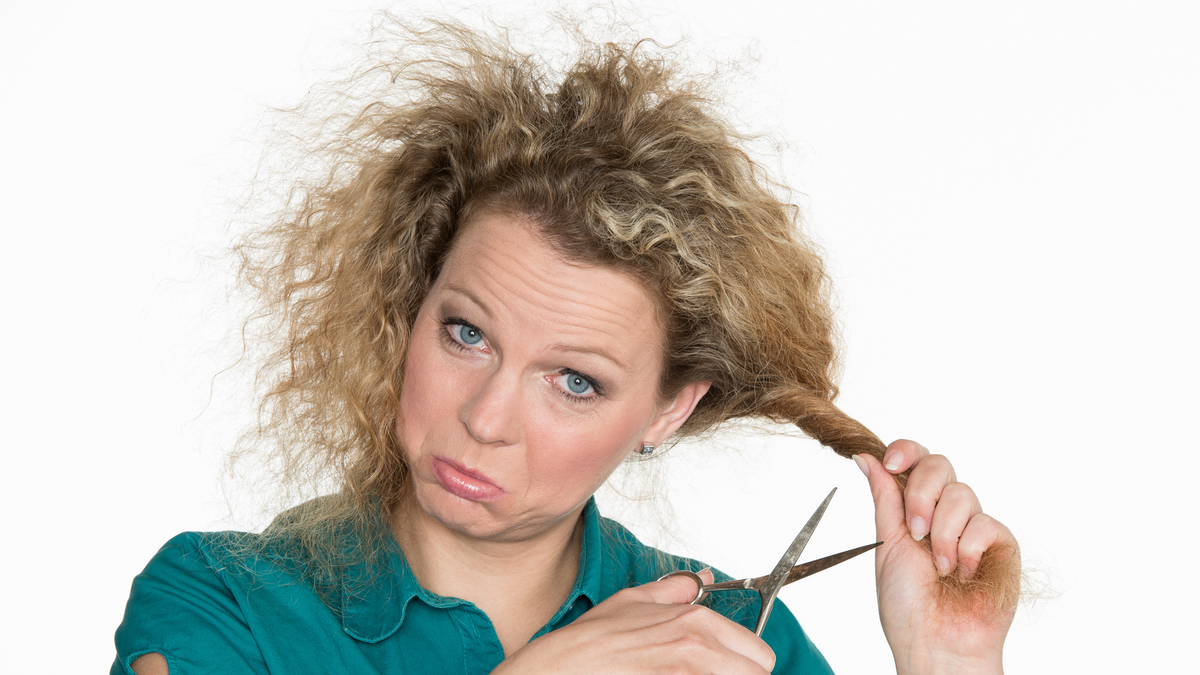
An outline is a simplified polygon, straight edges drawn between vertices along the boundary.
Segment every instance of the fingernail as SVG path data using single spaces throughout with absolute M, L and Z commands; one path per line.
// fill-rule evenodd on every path
M 909 525 L 911 534 L 915 541 L 920 541 L 925 537 L 928 532 L 928 526 L 924 518 L 919 517 L 913 517 L 910 521 Z
M 885 458 L 884 463 L 885 468 L 890 471 L 895 471 L 899 469 L 899 459 L 896 454 L 893 454 Z
M 865 476 L 869 477 L 869 467 L 865 460 L 858 455 L 854 455 L 853 459 Z
M 697 575 L 702 575 L 706 573 L 710 573 L 712 572 L 712 568 L 710 567 L 706 567 L 696 572 Z
M 935 563 L 940 575 L 944 576 L 950 572 L 950 561 L 945 556 L 936 556 Z

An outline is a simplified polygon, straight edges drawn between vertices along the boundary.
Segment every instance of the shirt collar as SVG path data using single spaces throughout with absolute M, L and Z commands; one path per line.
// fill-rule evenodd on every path
M 415 597 L 433 607 L 449 608 L 461 605 L 475 607 L 465 600 L 435 595 L 419 585 L 398 544 L 392 541 L 388 548 L 373 560 L 356 563 L 342 573 L 342 629 L 353 638 L 368 643 L 378 642 L 394 634 L 403 624 L 408 605 Z M 583 509 L 583 532 L 578 574 L 573 587 L 565 601 L 543 631 L 554 629 L 582 595 L 594 607 L 601 599 L 601 540 L 600 517 L 594 498 L 590 498 Z

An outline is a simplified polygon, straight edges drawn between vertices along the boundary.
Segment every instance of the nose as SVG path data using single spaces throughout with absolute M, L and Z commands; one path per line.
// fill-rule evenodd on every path
M 494 372 L 482 380 L 472 396 L 467 399 L 459 409 L 458 417 L 470 434 L 477 442 L 502 446 L 514 444 L 519 440 L 520 378 L 501 369 Z

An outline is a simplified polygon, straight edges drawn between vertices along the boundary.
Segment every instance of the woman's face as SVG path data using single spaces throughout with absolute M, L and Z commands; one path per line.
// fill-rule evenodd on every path
M 566 262 L 520 218 L 495 214 L 480 216 L 460 234 L 421 307 L 412 331 L 396 428 L 413 475 L 416 502 L 423 513 L 452 530 L 471 537 L 503 542 L 531 539 L 558 527 L 571 527 L 583 504 L 632 450 L 661 443 L 683 423 L 707 388 L 707 382 L 691 385 L 672 401 L 661 401 L 656 393 L 663 360 L 663 334 L 652 298 L 639 282 L 623 272 Z

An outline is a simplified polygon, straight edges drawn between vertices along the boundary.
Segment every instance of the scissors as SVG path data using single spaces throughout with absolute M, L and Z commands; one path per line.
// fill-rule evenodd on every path
M 686 576 L 696 581 L 699 589 L 691 604 L 699 603 L 708 593 L 736 590 L 752 590 L 759 593 L 761 600 L 761 607 L 755 631 L 756 635 L 761 637 L 776 597 L 783 586 L 829 568 L 875 548 L 884 542 L 878 542 L 846 551 L 800 565 L 795 564 L 824 514 L 837 488 L 834 487 L 795 538 L 771 573 L 765 576 L 722 582 L 706 585 L 695 572 L 679 571 L 669 573 L 662 578 L 674 576 Z

